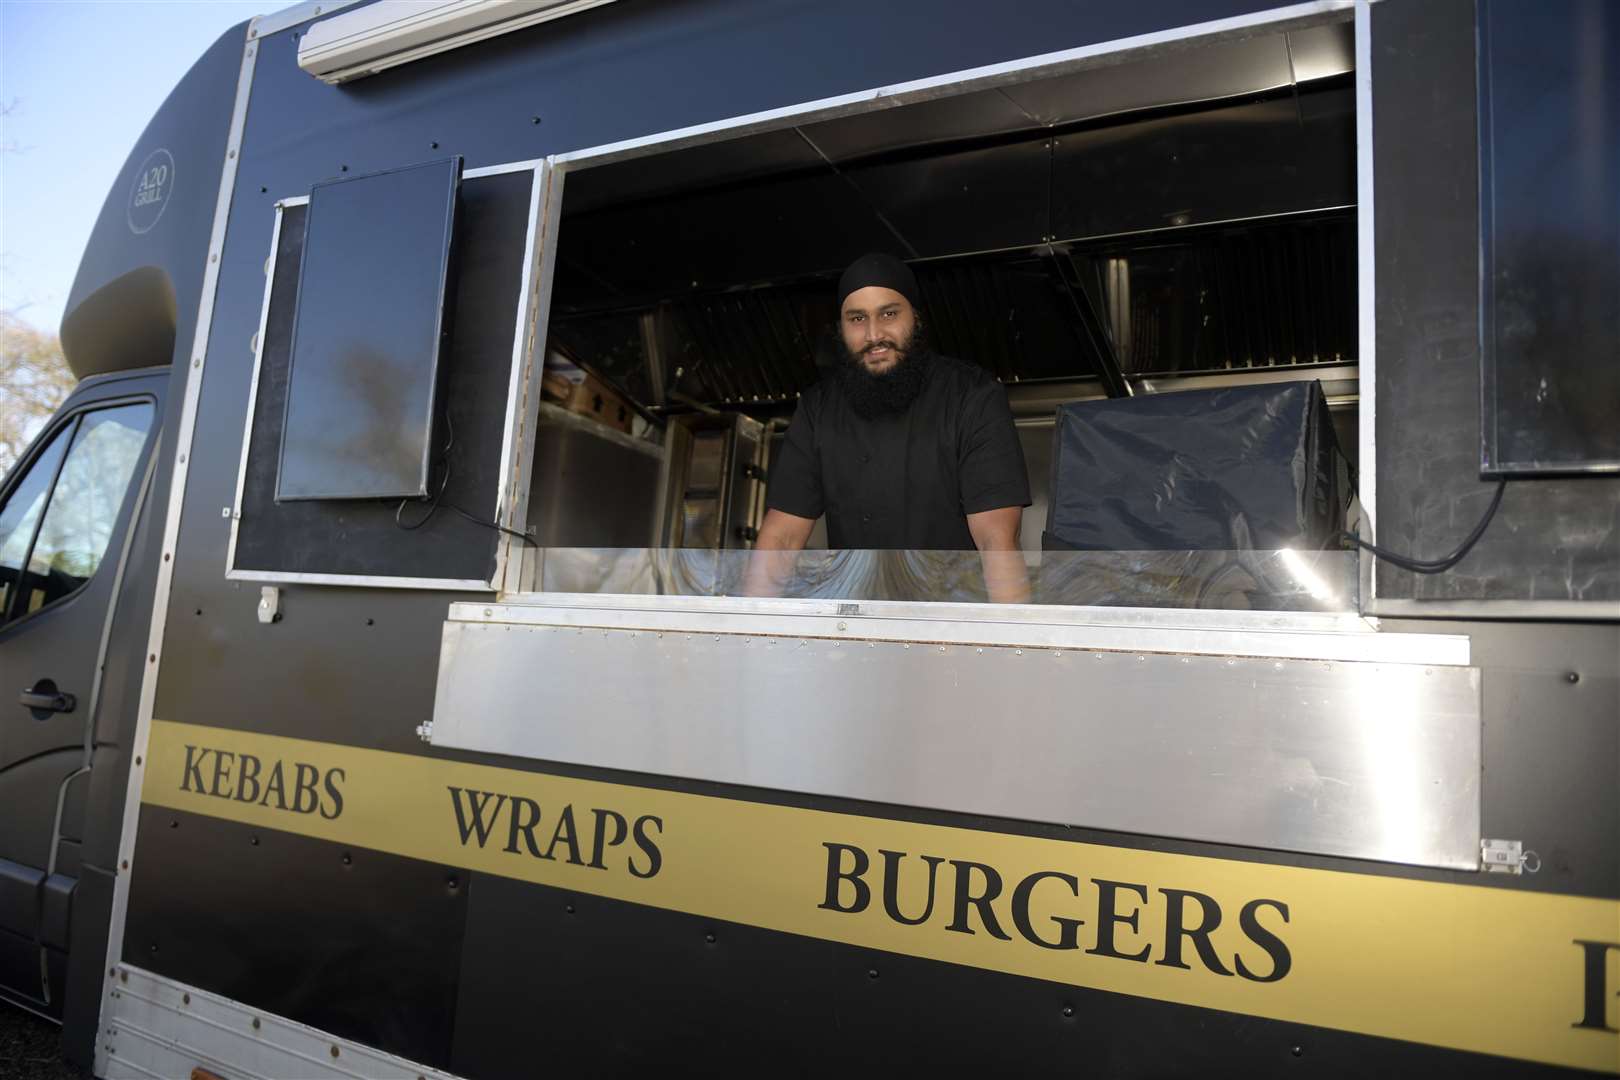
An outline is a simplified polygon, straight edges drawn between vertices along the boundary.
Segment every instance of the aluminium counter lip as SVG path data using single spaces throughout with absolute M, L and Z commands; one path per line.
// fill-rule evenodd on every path
M 1467 635 L 1382 632 L 1375 622 L 1355 614 L 973 604 L 936 602 L 806 600 L 616 594 L 514 593 L 489 602 L 451 602 L 447 622 L 634 629 L 664 632 L 800 637 L 1154 653 L 1170 653 L 1437 666 L 1468 666 L 1471 662 L 1470 640 Z

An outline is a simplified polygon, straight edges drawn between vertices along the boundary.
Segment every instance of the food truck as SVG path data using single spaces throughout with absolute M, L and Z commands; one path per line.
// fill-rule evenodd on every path
M 0 996 L 61 1023 L 67 1058 L 103 1077 L 403 1077 L 632 1074 L 661 1066 L 730 1074 L 1529 1075 L 1620 1073 L 1620 70 L 1620 12 L 1600 0 L 1154 0 L 1022 3 L 652 0 L 319 1 L 250 20 L 205 52 L 153 117 L 107 194 L 60 328 L 78 387 L 0 488 L 0 670 L 18 701 L 0 713 Z M 819 531 L 768 596 L 744 586 L 775 460 L 800 395 L 838 362 L 833 283 L 852 258 L 877 249 L 912 266 L 932 347 L 990 371 L 1006 390 L 1032 487 L 1021 530 L 1029 603 L 989 603 L 977 552 L 829 550 Z

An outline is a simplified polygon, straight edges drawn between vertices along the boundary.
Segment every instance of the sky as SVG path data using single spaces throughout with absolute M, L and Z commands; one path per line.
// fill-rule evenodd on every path
M 289 0 L 0 0 L 0 161 L 0 308 L 49 333 L 56 334 L 82 251 L 110 187 L 148 121 L 188 69 L 222 33 L 246 19 L 292 5 Z

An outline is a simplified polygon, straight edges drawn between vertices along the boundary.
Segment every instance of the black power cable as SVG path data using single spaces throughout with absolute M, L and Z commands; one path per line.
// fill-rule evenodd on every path
M 1370 552 L 1378 558 L 1414 573 L 1425 574 L 1439 573 L 1449 569 L 1462 560 L 1482 536 L 1495 514 L 1502 500 L 1507 481 L 1503 478 L 1499 482 L 1489 507 L 1483 517 L 1455 551 L 1443 558 L 1432 560 L 1422 560 L 1389 551 L 1363 540 L 1351 532 L 1341 532 L 1341 537 Z
M 460 515 L 471 522 L 524 541 L 532 545 L 535 543 L 534 538 L 522 532 L 516 531 L 492 522 L 488 522 L 453 504 L 443 503 L 446 508 Z
M 535 541 L 533 537 L 521 532 L 507 528 L 496 523 L 486 521 L 460 507 L 442 500 L 444 485 L 441 485 L 427 513 L 417 521 L 408 524 L 400 517 L 408 500 L 402 500 L 396 511 L 395 518 L 396 526 L 405 531 L 413 531 L 420 528 L 430 520 L 441 506 L 459 515 L 473 523 L 522 540 L 532 545 Z
M 453 426 L 447 407 L 444 416 L 447 433 L 447 442 L 441 453 L 441 459 L 444 464 L 444 474 L 425 515 L 412 524 L 405 524 L 401 516 L 408 500 L 403 498 L 395 512 L 395 523 L 398 528 L 407 531 L 415 531 L 428 523 L 435 515 L 439 507 L 441 499 L 449 483 L 451 472 L 449 453 L 455 442 Z
M 441 505 L 473 523 L 522 540 L 532 545 L 535 541 L 531 536 L 505 527 L 496 522 L 488 522 L 458 506 L 441 500 L 448 485 L 451 473 L 449 453 L 455 442 L 454 430 L 447 410 L 445 416 L 448 440 L 440 455 L 444 463 L 444 474 L 427 512 L 418 521 L 408 524 L 401 517 L 408 500 L 402 499 L 395 513 L 395 526 L 406 531 L 414 531 L 425 525 L 434 517 Z

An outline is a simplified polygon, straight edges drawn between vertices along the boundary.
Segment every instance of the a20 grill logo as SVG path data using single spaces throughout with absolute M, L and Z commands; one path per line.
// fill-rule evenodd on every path
M 128 211 L 128 225 L 135 234 L 140 235 L 150 231 L 161 217 L 171 194 L 175 177 L 175 162 L 169 151 L 159 148 L 148 155 L 137 172 L 130 196 Z

